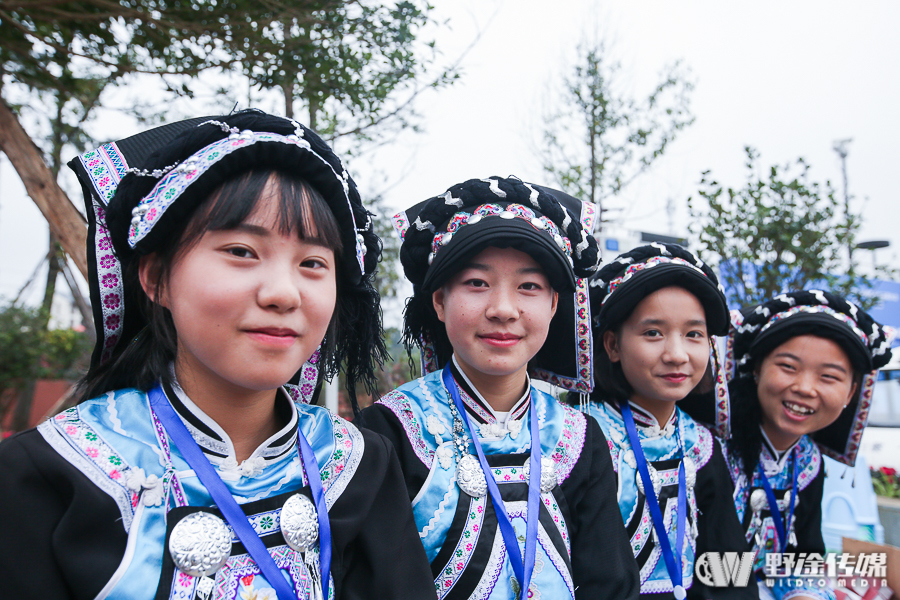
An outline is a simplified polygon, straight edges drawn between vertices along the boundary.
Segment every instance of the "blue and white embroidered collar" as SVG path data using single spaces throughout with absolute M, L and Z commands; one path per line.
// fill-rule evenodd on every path
M 211 463 L 219 469 L 221 478 L 227 481 L 259 475 L 265 467 L 291 455 L 296 443 L 296 434 L 299 423 L 298 414 L 296 408 L 288 395 L 282 391 L 276 395 L 276 409 L 279 413 L 288 417 L 286 425 L 266 440 L 244 461 L 238 464 L 233 443 L 225 430 L 191 400 L 174 379 L 170 389 L 174 398 L 169 398 L 174 409 Z
M 767 475 L 773 475 L 776 473 L 781 472 L 786 468 L 792 454 L 793 449 L 799 444 L 802 438 L 798 438 L 790 447 L 782 451 L 776 449 L 766 434 L 765 430 L 760 425 L 760 430 L 762 434 L 762 452 L 760 458 Z
M 669 437 L 676 432 L 678 421 L 678 410 L 673 410 L 669 419 L 664 426 L 660 426 L 655 416 L 650 412 L 631 401 L 628 401 L 634 420 L 639 432 L 646 438 Z M 610 405 L 620 419 L 622 417 L 621 410 L 616 405 Z
M 473 384 L 460 367 L 455 354 L 452 356 L 453 372 L 454 376 L 463 388 L 461 398 L 467 410 L 477 423 L 480 430 L 480 436 L 485 439 L 502 438 L 509 432 L 514 439 L 521 430 L 524 416 L 530 404 L 531 390 L 531 378 L 526 374 L 526 385 L 524 393 L 508 412 L 503 415 L 494 410 Z

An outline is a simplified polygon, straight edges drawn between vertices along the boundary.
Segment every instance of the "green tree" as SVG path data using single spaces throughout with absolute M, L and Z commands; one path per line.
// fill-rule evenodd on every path
M 687 200 L 692 221 L 691 230 L 697 236 L 704 251 L 712 255 L 730 303 L 738 307 L 759 303 L 781 292 L 820 286 L 852 298 L 866 307 L 872 302 L 860 293 L 871 287 L 868 280 L 842 256 L 848 247 L 854 247 L 861 220 L 858 214 L 846 214 L 830 182 L 821 183 L 810 181 L 808 164 L 801 158 L 793 164 L 769 167 L 766 177 L 758 174 L 759 153 L 746 146 L 747 181 L 742 188 L 725 188 L 707 171 L 703 173 L 696 196 Z
M 545 171 L 565 191 L 577 197 L 597 203 L 605 210 L 605 200 L 616 195 L 660 157 L 679 132 L 695 120 L 688 108 L 693 85 L 686 70 L 678 62 L 668 68 L 651 94 L 643 100 L 637 100 L 621 90 L 620 63 L 611 60 L 603 41 L 579 45 L 576 63 L 564 80 L 558 105 L 544 115 L 544 126 L 539 154 Z
M 81 374 L 89 359 L 92 342 L 85 333 L 72 330 L 46 330 L 46 316 L 42 310 L 12 304 L 0 308 L 0 427 L 12 415 L 10 428 L 13 432 L 27 428 L 31 407 L 31 397 L 34 392 L 33 381 L 39 378 L 46 378 L 74 380 Z

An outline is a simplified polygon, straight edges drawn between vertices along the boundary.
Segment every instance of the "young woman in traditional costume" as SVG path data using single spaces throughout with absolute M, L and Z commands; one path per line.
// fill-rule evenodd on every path
M 755 568 L 763 579 L 767 554 L 788 552 L 825 553 L 821 527 L 824 473 L 822 453 L 850 466 L 854 465 L 862 433 L 866 423 L 877 369 L 885 365 L 891 358 L 890 341 L 883 328 L 863 310 L 839 296 L 821 290 L 785 293 L 741 313 L 733 310 L 728 357 L 733 374 L 730 386 L 734 418 L 748 426 L 737 429 L 726 447 L 735 485 L 735 506 L 756 557 Z M 761 595 L 781 600 L 805 598 L 835 598 L 830 589 L 816 585 L 795 587 L 797 578 L 773 579 L 779 583 L 770 589 L 760 584 Z
M 531 384 L 534 378 L 585 392 L 591 387 L 589 311 L 584 277 L 596 270 L 599 258 L 596 241 L 589 234 L 595 208 L 565 195 L 515 179 L 492 178 L 461 183 L 394 218 L 402 237 L 401 260 L 415 291 L 405 310 L 405 339 L 422 347 L 425 376 L 398 388 L 361 413 L 358 422 L 387 436 L 397 448 L 420 536 L 430 560 L 437 598 L 628 599 L 637 596 L 637 573 L 615 505 L 615 483 L 605 439 L 596 424 Z
M 71 162 L 83 185 L 89 219 L 90 287 L 98 339 L 91 367 L 81 387 L 81 404 L 0 445 L 0 570 L 5 598 L 208 598 L 284 600 L 302 598 L 434 598 L 427 560 L 419 543 L 394 450 L 382 437 L 360 430 L 321 407 L 306 404 L 322 372 L 333 373 L 344 360 L 350 382 L 371 381 L 382 347 L 377 293 L 370 282 L 380 248 L 354 183 L 332 151 L 316 134 L 296 122 L 253 111 L 170 124 L 87 153 Z
M 595 391 L 583 409 L 597 421 L 607 439 L 618 481 L 618 504 L 640 571 L 641 595 L 650 598 L 756 598 L 754 587 L 708 588 L 694 578 L 694 563 L 707 551 L 742 551 L 747 549 L 732 503 L 732 484 L 721 449 L 711 432 L 675 405 L 693 393 L 708 402 L 717 428 L 727 433 L 728 407 L 724 376 L 715 358 L 713 336 L 728 332 L 728 309 L 714 272 L 696 256 L 674 244 L 650 244 L 618 256 L 591 280 L 591 301 L 595 325 Z

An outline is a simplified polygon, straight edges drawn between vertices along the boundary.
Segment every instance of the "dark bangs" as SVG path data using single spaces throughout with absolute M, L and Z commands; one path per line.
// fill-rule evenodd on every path
M 287 234 L 296 233 L 301 240 L 331 249 L 338 263 L 343 251 L 338 223 L 322 195 L 305 180 L 285 172 L 265 170 L 251 170 L 227 181 L 218 187 L 198 210 L 183 233 L 180 239 L 198 241 L 206 231 L 226 230 L 235 228 L 246 220 L 263 200 L 277 203 L 277 226 L 280 233 Z

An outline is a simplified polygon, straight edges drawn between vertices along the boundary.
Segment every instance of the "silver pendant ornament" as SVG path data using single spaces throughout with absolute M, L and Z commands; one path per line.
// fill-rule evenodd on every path
M 465 454 L 457 463 L 456 475 L 457 483 L 461 490 L 473 498 L 481 498 L 487 493 L 487 485 L 486 476 L 481 467 L 479 460 L 474 456 L 470 454 Z
M 298 493 L 290 497 L 285 503 L 281 511 L 280 522 L 281 531 L 288 546 L 297 552 L 305 552 L 314 546 L 318 539 L 319 531 L 318 516 L 314 503 L 306 496 Z
M 662 488 L 662 481 L 660 475 L 653 465 L 647 463 L 647 468 L 652 484 L 654 494 L 658 497 Z M 635 475 L 637 487 L 640 493 L 646 495 L 643 480 L 638 470 Z
M 230 556 L 232 543 L 231 530 L 222 519 L 206 512 L 198 512 L 189 515 L 180 520 L 173 529 L 168 544 L 170 554 L 177 569 L 185 574 L 195 577 L 204 577 L 212 575 L 224 565 Z
M 750 507 L 754 513 L 758 513 L 767 508 L 768 506 L 768 501 L 766 493 L 763 489 L 755 489 L 750 496 Z
M 697 472 L 694 462 L 690 457 L 685 456 L 682 460 L 685 471 L 685 480 L 688 491 L 693 490 L 696 484 Z
M 540 462 L 541 469 L 540 488 L 542 493 L 549 493 L 558 485 L 556 469 L 556 463 L 550 458 L 542 456 Z M 526 482 L 530 482 L 530 459 L 525 462 L 523 470 Z

